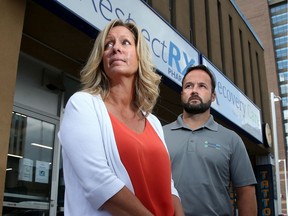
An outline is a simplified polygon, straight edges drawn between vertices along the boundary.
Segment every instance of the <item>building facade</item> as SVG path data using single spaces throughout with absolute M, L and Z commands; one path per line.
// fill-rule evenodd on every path
M 275 102 L 276 110 L 277 135 L 278 139 L 279 159 L 279 171 L 282 203 L 281 207 L 283 213 L 287 214 L 287 171 L 286 173 L 287 164 L 288 126 L 287 122 L 288 104 L 287 100 L 288 92 L 288 34 L 288 8 L 287 1 L 280 0 L 266 1 L 258 1 L 257 3 L 249 1 L 240 1 L 236 1 L 244 15 L 247 19 L 263 43 L 265 50 L 265 61 L 268 90 L 281 98 L 281 101 Z M 259 26 L 259 22 L 264 23 Z
M 100 1 L 58 0 L 53 1 L 39 0 L 21 0 L 17 1 L 3 0 L 0 4 L 0 43 L 1 51 L 0 96 L 1 122 L 0 181 L 1 207 L 2 215 L 18 212 L 30 211 L 45 215 L 63 215 L 64 184 L 61 159 L 61 146 L 57 137 L 57 133 L 65 105 L 69 97 L 80 88 L 79 73 L 89 54 L 99 30 L 111 20 L 117 17 L 127 20 L 133 20 L 139 23 L 153 53 L 157 70 L 163 77 L 160 97 L 154 112 L 164 124 L 175 120 L 182 111 L 180 104 L 180 82 L 186 67 L 192 64 L 203 63 L 210 67 L 217 76 L 222 87 L 218 87 L 218 98 L 222 107 L 217 104 L 212 105 L 216 120 L 237 132 L 244 141 L 258 180 L 257 189 L 259 212 L 275 216 L 275 203 L 273 185 L 273 164 L 270 156 L 273 151 L 268 131 L 263 129 L 262 125 L 271 125 L 268 85 L 265 60 L 265 50 L 261 41 L 243 17 L 234 1 L 226 1 L 154 0 L 143 1 L 137 0 L 114 0 Z M 265 183 L 265 194 L 261 186 Z M 226 107 L 226 113 L 221 109 Z M 232 195 L 232 205 L 235 199 Z M 265 206 L 261 205 L 265 199 Z M 263 177 L 263 173 L 269 173 Z M 237 208 L 234 204 L 235 212 Z

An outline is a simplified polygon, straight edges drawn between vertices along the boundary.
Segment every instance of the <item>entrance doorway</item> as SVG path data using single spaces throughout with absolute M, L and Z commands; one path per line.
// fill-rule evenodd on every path
M 3 216 L 22 215 L 32 215 L 38 216 L 61 215 L 59 206 L 57 203 L 58 191 L 60 155 L 60 149 L 57 134 L 59 126 L 59 120 L 52 117 L 14 106 L 12 115 L 10 139 L 7 161 L 5 186 L 3 206 Z

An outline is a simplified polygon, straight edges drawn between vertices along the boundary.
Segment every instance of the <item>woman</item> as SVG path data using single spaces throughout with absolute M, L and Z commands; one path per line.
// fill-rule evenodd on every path
M 155 73 L 146 41 L 135 24 L 131 23 L 125 23 L 120 20 L 114 20 L 99 34 L 87 63 L 81 72 L 81 81 L 83 85 L 83 90 L 74 94 L 69 100 L 66 106 L 64 117 L 61 123 L 59 135 L 62 148 L 65 184 L 65 215 L 85 216 L 104 215 L 166 216 L 183 215 L 183 210 L 171 177 L 169 157 L 164 140 L 162 128 L 159 121 L 151 112 L 156 102 L 159 92 L 160 76 Z

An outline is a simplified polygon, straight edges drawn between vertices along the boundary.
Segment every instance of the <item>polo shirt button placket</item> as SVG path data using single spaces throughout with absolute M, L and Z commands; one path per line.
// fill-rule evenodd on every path
M 195 147 L 196 143 L 195 142 L 195 138 L 191 137 L 194 135 L 193 132 L 192 132 L 189 138 L 188 142 L 187 151 L 190 152 L 195 152 Z

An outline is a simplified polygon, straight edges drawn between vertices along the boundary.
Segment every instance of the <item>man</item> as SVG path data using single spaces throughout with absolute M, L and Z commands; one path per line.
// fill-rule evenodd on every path
M 182 85 L 181 100 L 183 108 L 183 114 L 179 115 L 176 121 L 164 126 L 165 140 L 167 144 L 171 159 L 172 167 L 172 172 L 175 186 L 179 193 L 186 216 L 220 216 L 233 215 L 230 199 L 229 186 L 231 181 L 236 193 L 237 207 L 239 216 L 257 216 L 257 206 L 255 190 L 256 179 L 244 144 L 240 137 L 234 132 L 215 122 L 210 112 L 211 103 L 216 99 L 215 86 L 216 86 L 213 74 L 203 65 L 199 65 L 188 68 L 187 72 L 183 78 Z

